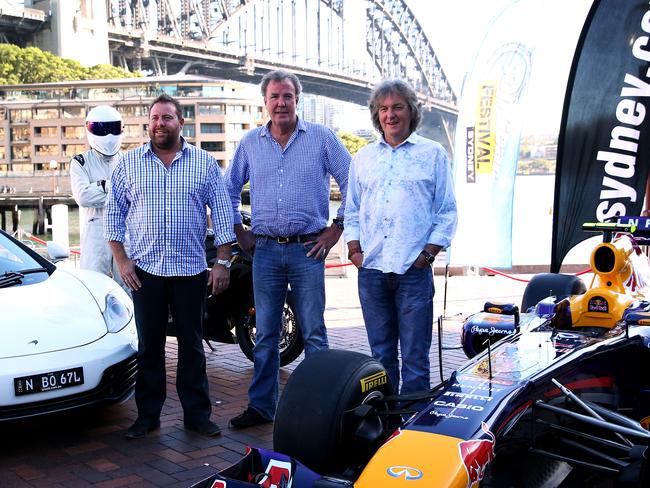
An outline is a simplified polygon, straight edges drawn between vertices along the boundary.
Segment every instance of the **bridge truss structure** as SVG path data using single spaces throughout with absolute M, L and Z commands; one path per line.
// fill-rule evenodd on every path
M 192 73 L 256 83 L 268 71 L 281 68 L 293 71 L 300 77 L 306 91 L 337 99 L 365 105 L 372 86 L 382 78 L 398 77 L 407 80 L 417 91 L 425 108 L 424 125 L 428 126 L 428 135 L 444 139 L 449 150 L 457 113 L 457 98 L 422 27 L 404 0 L 107 0 L 109 44 L 114 64 L 133 70 L 142 70 L 156 75 Z

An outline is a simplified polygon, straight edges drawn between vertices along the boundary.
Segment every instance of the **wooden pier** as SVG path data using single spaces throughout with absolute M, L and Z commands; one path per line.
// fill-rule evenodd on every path
M 34 215 L 32 229 L 32 234 L 44 234 L 46 230 L 46 222 L 51 222 L 51 209 L 53 205 L 60 204 L 64 204 L 73 207 L 77 206 L 71 194 L 61 193 L 40 193 L 18 192 L 16 193 L 0 193 L 0 224 L 1 228 L 9 232 L 15 232 L 18 228 L 19 222 L 18 211 L 26 209 L 34 209 Z M 10 214 L 11 222 L 11 229 L 7 228 L 8 218 Z

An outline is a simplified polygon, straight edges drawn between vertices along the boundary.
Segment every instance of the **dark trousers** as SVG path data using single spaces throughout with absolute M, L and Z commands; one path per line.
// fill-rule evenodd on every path
M 166 330 L 168 319 L 168 310 L 171 310 L 177 333 L 178 347 L 178 355 L 176 387 L 184 412 L 184 419 L 186 423 L 196 424 L 208 419 L 211 413 L 211 404 L 209 396 L 205 357 L 202 341 L 202 324 L 204 309 L 204 302 L 207 286 L 207 275 L 203 273 L 193 276 L 167 277 L 155 276 L 137 268 L 135 269 L 143 287 L 132 293 L 139 342 L 138 351 L 138 371 L 135 392 L 138 417 L 145 421 L 154 422 L 158 420 L 166 397 L 166 378 L 165 355 Z

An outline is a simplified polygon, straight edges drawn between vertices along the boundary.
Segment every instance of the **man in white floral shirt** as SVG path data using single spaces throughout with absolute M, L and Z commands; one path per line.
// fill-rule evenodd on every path
M 429 352 L 432 340 L 434 286 L 431 266 L 438 252 L 449 245 L 455 233 L 457 217 L 451 169 L 446 151 L 440 144 L 417 135 L 415 131 L 423 116 L 415 91 L 402 80 L 385 80 L 373 90 L 369 103 L 373 124 L 382 135 L 380 140 L 361 149 L 352 160 L 348 182 L 347 204 L 345 210 L 345 238 L 348 242 L 349 258 L 359 270 L 358 281 L 359 295 L 372 354 L 383 364 L 396 390 L 400 382 L 400 369 L 398 359 L 398 344 L 402 355 L 401 377 L 402 381 L 401 393 L 430 389 Z

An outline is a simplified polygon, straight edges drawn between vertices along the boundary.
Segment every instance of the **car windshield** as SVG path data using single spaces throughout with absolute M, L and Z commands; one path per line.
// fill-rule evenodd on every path
M 18 273 L 31 272 L 42 269 L 42 264 L 37 261 L 20 247 L 12 240 L 0 233 L 0 276 L 18 272 Z M 44 269 L 42 271 L 48 271 Z

